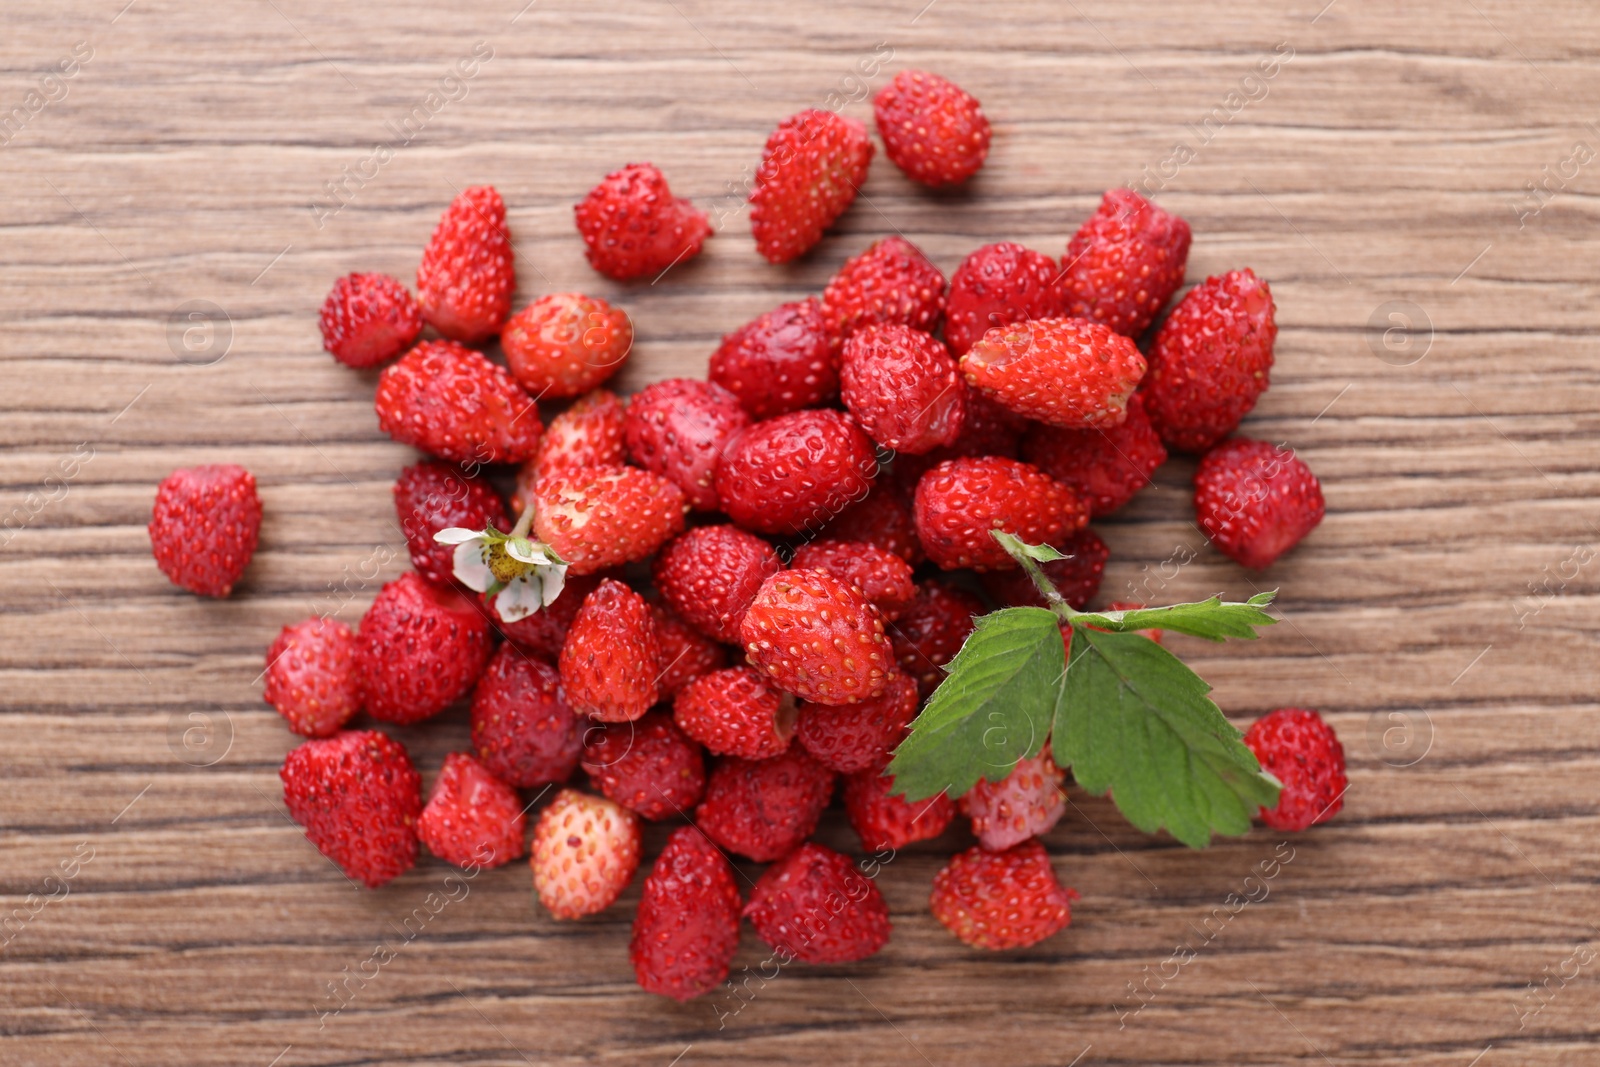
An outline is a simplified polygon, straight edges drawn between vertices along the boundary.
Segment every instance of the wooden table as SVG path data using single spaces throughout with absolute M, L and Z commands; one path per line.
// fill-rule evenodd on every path
M 9 1064 L 980 1064 L 1589 1064 L 1600 1061 L 1596 899 L 1600 724 L 1595 715 L 1597 347 L 1595 7 L 1580 0 L 1526 7 L 1503 0 L 1176 5 L 1149 0 L 719 5 L 706 0 L 339 4 L 306 0 L 14 0 L 6 6 L 1 134 L 3 351 L 0 890 L 9 919 L 0 956 L 0 1063 Z M 315 310 L 339 273 L 377 269 L 408 279 L 439 212 L 461 187 L 492 182 L 509 202 L 523 299 L 575 287 L 621 301 L 640 329 L 625 385 L 702 372 L 718 336 L 779 301 L 817 291 L 843 258 L 885 233 L 904 232 L 948 272 L 977 244 L 1011 238 L 1055 254 L 1107 186 L 1139 182 L 1194 225 L 1191 279 L 1249 264 L 1273 283 L 1281 326 L 1273 384 L 1245 430 L 1292 445 L 1323 478 L 1329 516 L 1306 544 L 1262 577 L 1226 564 L 1191 527 L 1186 460 L 1101 528 L 1113 551 L 1106 592 L 1149 581 L 1152 600 L 1280 587 L 1284 621 L 1256 645 L 1175 641 L 1241 724 L 1280 704 L 1320 707 L 1345 740 L 1352 784 L 1334 823 L 1289 841 L 1263 830 L 1199 853 L 1133 832 L 1106 802 L 1082 797 L 1046 840 L 1060 874 L 1083 894 L 1069 931 L 1032 949 L 990 956 L 957 944 L 926 913 L 930 879 L 962 834 L 906 849 L 878 876 L 896 922 L 888 949 L 855 967 L 791 967 L 745 994 L 679 1005 L 636 991 L 625 952 L 637 887 L 593 921 L 557 924 L 532 905 L 525 866 L 484 873 L 440 907 L 449 869 L 432 859 L 381 892 L 355 891 L 286 820 L 276 770 L 294 741 L 258 693 L 263 651 L 280 626 L 325 609 L 352 623 L 405 556 L 390 520 L 390 484 L 410 454 L 377 432 L 370 376 L 339 367 L 320 350 Z M 757 260 L 738 192 L 773 124 L 806 105 L 870 116 L 864 97 L 907 64 L 946 72 L 981 97 L 996 127 L 991 162 L 966 193 L 927 195 L 878 157 L 861 200 L 812 257 L 782 269 Z M 260 553 L 231 600 L 203 601 L 172 588 L 152 565 L 145 530 L 155 483 L 176 466 L 225 459 L 255 470 L 267 512 Z M 611 167 L 653 160 L 720 223 L 706 253 L 653 285 L 615 287 L 587 269 L 570 206 Z M 401 733 L 428 777 L 466 735 L 456 715 Z M 821 839 L 851 849 L 855 838 L 834 812 Z M 766 956 L 747 931 L 738 967 Z

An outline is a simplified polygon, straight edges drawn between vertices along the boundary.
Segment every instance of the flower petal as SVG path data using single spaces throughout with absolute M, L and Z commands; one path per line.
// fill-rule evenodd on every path
M 522 562 L 537 565 L 549 564 L 554 561 L 549 558 L 543 545 L 539 543 L 532 542 L 525 538 L 515 538 L 508 540 L 505 544 L 506 551 L 512 558 Z
M 494 602 L 496 611 L 504 622 L 513 623 L 532 615 L 542 607 L 541 582 L 528 573 L 509 582 L 496 597 Z
M 483 539 L 485 535 L 483 531 L 479 531 L 462 528 L 446 528 L 435 533 L 432 538 L 437 542 L 443 544 L 461 544 L 469 541 Z
M 483 557 L 483 545 L 481 541 L 469 540 L 457 544 L 453 556 L 453 573 L 456 578 L 469 588 L 480 593 L 487 592 L 496 580 Z
M 561 594 L 565 585 L 565 578 L 568 567 L 564 564 L 544 566 L 537 569 L 537 573 L 542 577 L 542 599 L 545 606 L 552 604 Z

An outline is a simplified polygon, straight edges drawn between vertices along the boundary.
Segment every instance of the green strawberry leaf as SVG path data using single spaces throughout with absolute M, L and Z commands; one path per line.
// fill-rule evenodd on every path
M 1213 833 L 1237 835 L 1247 832 L 1257 808 L 1275 806 L 1281 784 L 1265 771 L 1209 696 L 1210 687 L 1164 647 L 1138 634 L 1099 632 L 1074 626 L 1071 654 L 1053 725 L 1053 756 L 1058 765 L 1071 768 L 1076 782 L 1092 795 L 1110 792 L 1117 807 L 1136 827 L 1150 834 L 1163 827 L 1190 847 L 1205 847 Z
M 1276 594 L 1274 590 L 1256 595 L 1244 603 L 1224 602 L 1217 595 L 1204 601 L 1163 607 L 1101 612 L 1079 613 L 1073 616 L 1073 622 L 1090 625 L 1115 632 L 1160 629 L 1187 634 L 1218 642 L 1231 638 L 1256 639 L 1255 626 L 1273 625 L 1277 621 L 1261 610 L 1272 602 Z
M 895 779 L 893 791 L 915 801 L 946 791 L 953 798 L 964 794 L 981 777 L 999 781 L 1022 759 L 1036 755 L 1043 747 L 1055 714 L 1066 659 L 1059 616 L 1043 607 L 1017 607 L 996 611 L 978 619 L 974 630 L 946 669 L 948 675 L 915 721 L 911 735 L 899 746 L 888 769 Z

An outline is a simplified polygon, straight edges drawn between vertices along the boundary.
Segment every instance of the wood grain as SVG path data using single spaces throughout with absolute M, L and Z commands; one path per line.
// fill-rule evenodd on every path
M 1594 168 L 1596 75 L 1600 12 L 1581 0 L 1556 0 L 1531 13 L 1509 0 L 1176 5 L 1147 0 L 736 5 L 687 0 L 333 4 L 296 0 L 13 0 L 0 49 L 0 118 L 20 107 L 27 121 L 2 128 L 0 515 L 0 915 L 38 912 L 0 935 L 0 1064 L 842 1064 L 1593 1064 L 1600 1026 L 1595 938 L 1600 752 L 1596 660 L 1600 245 Z M 1029 950 L 988 956 L 959 946 L 926 913 L 928 885 L 960 834 L 907 849 L 879 877 L 896 922 L 888 949 L 856 967 L 793 967 L 747 993 L 680 1006 L 636 992 L 625 952 L 636 888 L 594 921 L 558 925 L 531 905 L 525 867 L 488 872 L 407 935 L 451 871 L 433 860 L 380 892 L 355 891 L 284 816 L 275 770 L 292 743 L 254 681 L 276 628 L 320 609 L 353 621 L 402 560 L 387 488 L 409 454 L 376 431 L 371 382 L 321 353 L 314 313 L 332 278 L 357 268 L 408 276 L 438 213 L 459 187 L 493 182 L 509 202 L 523 298 L 578 287 L 622 302 L 639 327 L 626 385 L 698 373 L 719 336 L 775 303 L 817 290 L 842 259 L 882 233 L 903 232 L 948 272 L 978 243 L 1013 238 L 1055 254 L 1104 189 L 1158 169 L 1182 142 L 1194 156 L 1154 188 L 1195 227 L 1191 279 L 1248 264 L 1273 282 L 1281 330 L 1273 384 L 1246 430 L 1293 445 L 1323 478 L 1329 517 L 1309 541 L 1263 577 L 1227 565 L 1190 525 L 1185 460 L 1102 528 L 1113 550 L 1107 593 L 1147 580 L 1182 545 L 1198 554 L 1159 593 L 1174 598 L 1278 586 L 1286 622 L 1253 646 L 1181 647 L 1239 722 L 1284 703 L 1322 708 L 1345 740 L 1352 788 L 1337 821 L 1289 842 L 1294 857 L 1265 882 L 1248 880 L 1281 840 L 1263 830 L 1199 853 L 1131 831 L 1106 802 L 1084 797 L 1046 841 L 1060 873 L 1083 894 L 1069 932 Z M 812 257 L 782 269 L 756 258 L 736 191 L 780 117 L 883 82 L 906 64 L 944 71 L 980 96 L 996 125 L 991 162 L 965 194 L 927 195 L 878 158 L 861 200 Z M 226 458 L 256 471 L 267 510 L 260 553 L 231 601 L 203 602 L 171 588 L 151 564 L 144 528 L 155 483 L 175 466 Z M 705 254 L 652 285 L 616 287 L 587 270 L 569 207 L 608 168 L 647 158 L 722 222 Z M 222 308 L 230 343 L 184 360 L 171 342 L 174 311 L 193 300 Z M 440 86 L 453 96 L 367 180 L 343 178 Z M 427 774 L 466 736 L 457 716 L 400 733 Z M 1379 358 L 1391 301 L 1412 309 L 1411 356 Z M 327 985 L 360 971 L 381 943 L 395 955 L 328 1016 Z M 493 53 L 460 85 L 440 81 L 480 41 Z M 83 42 L 93 55 L 60 84 L 39 79 Z M 319 225 L 317 204 L 342 180 L 348 204 Z M 830 812 L 822 839 L 852 849 L 854 835 Z M 766 952 L 748 932 L 737 965 L 757 968 Z M 1259 898 L 1218 926 L 1229 893 Z M 894 58 L 869 78 L 859 65 L 886 47 Z M 1272 79 L 1246 77 L 1290 49 Z

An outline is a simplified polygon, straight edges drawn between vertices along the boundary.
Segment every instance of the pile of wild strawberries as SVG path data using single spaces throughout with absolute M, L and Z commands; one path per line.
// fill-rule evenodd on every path
M 960 812 L 978 840 L 937 875 L 932 913 L 962 941 L 995 950 L 1032 944 L 1068 925 L 1070 899 L 1037 838 L 1062 816 L 1064 771 L 1045 752 L 962 796 L 908 804 L 881 771 L 986 604 L 1044 603 L 989 532 L 1000 529 L 1069 554 L 1044 568 L 1065 599 L 1081 609 L 1096 595 L 1108 552 L 1087 521 L 1124 505 L 1174 449 L 1202 453 L 1194 498 L 1199 523 L 1221 551 L 1248 567 L 1267 567 L 1322 519 L 1318 480 L 1294 454 L 1231 433 L 1267 387 L 1276 329 L 1269 285 L 1245 268 L 1191 288 L 1141 350 L 1137 343 L 1184 280 L 1190 226 L 1127 189 L 1113 190 L 1070 240 L 1063 262 L 1013 243 L 988 244 L 965 258 L 949 281 L 911 242 L 890 236 L 847 261 L 818 297 L 781 305 L 725 337 L 702 380 L 659 381 L 626 400 L 603 387 L 631 351 L 632 322 L 606 301 L 572 292 L 544 295 L 513 316 L 514 264 L 501 196 L 485 186 L 464 191 L 445 211 L 417 269 L 417 298 L 385 274 L 353 274 L 337 281 L 320 314 L 326 349 L 351 367 L 380 367 L 375 408 L 381 429 L 430 456 L 400 473 L 393 498 L 415 570 L 384 586 L 355 630 L 326 616 L 285 627 L 268 652 L 264 696 L 305 741 L 281 768 L 288 808 L 315 845 L 354 879 L 379 887 L 414 865 L 420 843 L 449 864 L 502 865 L 528 852 L 523 791 L 561 785 L 534 821 L 530 866 L 539 901 L 555 918 L 574 919 L 609 907 L 637 872 L 642 821 L 679 821 L 644 883 L 630 953 L 643 988 L 686 1000 L 723 982 L 745 917 L 783 958 L 823 963 L 863 959 L 887 943 L 891 921 L 880 891 L 846 856 L 808 840 L 842 777 L 844 808 L 865 849 L 876 853 L 940 835 Z M 803 255 L 854 199 L 875 149 L 862 122 L 812 109 L 784 121 L 768 139 L 751 200 L 754 240 L 773 263 Z M 261 508 L 250 473 L 222 464 L 175 472 L 160 488 L 149 533 L 162 571 L 195 593 L 226 596 L 253 554 Z M 711 227 L 651 164 L 612 172 L 575 208 L 591 265 L 614 280 L 653 277 L 698 252 Z M 938 75 L 904 70 L 873 102 L 886 154 L 910 178 L 934 187 L 966 180 L 987 156 L 990 127 L 976 100 Z M 1286 787 L 1267 823 L 1296 830 L 1332 816 L 1344 785 L 1342 749 L 1316 712 L 1284 708 L 1255 724 L 1246 740 Z M 406 726 L 439 714 L 470 697 L 472 751 L 449 754 L 426 802 L 405 747 L 377 729 L 345 729 L 354 715 Z M 544 603 L 509 611 L 502 592 L 533 569 L 515 547 L 551 564 Z M 728 853 L 770 865 L 743 901 Z M 510 509 L 484 471 L 516 466 Z M 572 400 L 544 426 L 534 402 Z M 470 347 L 499 338 L 505 366 Z M 566 786 L 580 765 L 588 788 Z

